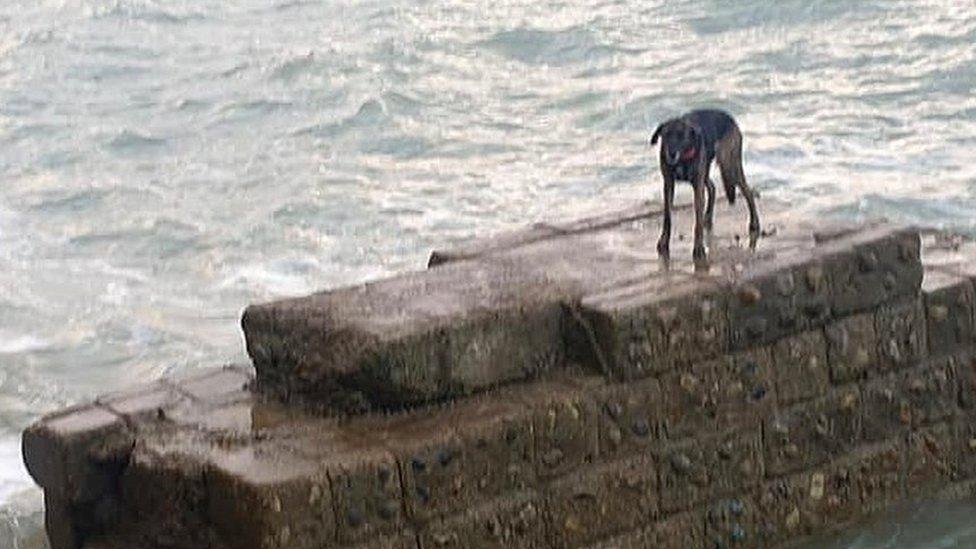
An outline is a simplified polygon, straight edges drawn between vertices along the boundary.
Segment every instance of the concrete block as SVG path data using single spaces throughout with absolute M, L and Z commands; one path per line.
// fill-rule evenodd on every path
M 655 377 L 634 382 L 610 385 L 596 391 L 597 403 L 600 413 L 599 436 L 599 444 L 601 459 L 608 460 L 612 458 L 637 452 L 645 452 L 661 441 L 664 435 L 664 402 L 659 381 Z
M 834 462 L 789 476 L 767 481 L 762 487 L 757 498 L 757 505 L 764 522 L 763 531 L 766 541 L 795 539 L 803 535 L 844 526 L 905 496 L 902 473 L 904 469 L 904 440 L 893 440 L 884 443 L 862 447 Z
M 22 441 L 24 463 L 34 480 L 45 489 L 45 498 L 53 503 L 45 519 L 53 549 L 75 549 L 82 543 L 117 518 L 118 506 L 118 479 L 134 444 L 134 434 L 121 417 L 101 406 L 92 404 L 75 407 L 45 417 L 25 430 Z
M 551 526 L 550 538 L 553 545 L 560 547 L 575 547 L 594 542 L 618 532 L 632 530 L 655 519 L 658 512 L 657 471 L 652 461 L 644 456 L 636 456 L 585 470 L 561 479 L 549 486 L 546 491 L 546 505 L 548 521 Z
M 461 243 L 453 247 L 432 251 L 426 265 L 430 268 L 448 263 L 478 258 L 497 252 L 507 250 L 556 236 L 564 232 L 546 223 L 536 223 L 529 227 L 501 233 L 489 237 Z
M 714 547 L 707 543 L 707 537 L 705 531 L 705 525 L 700 511 L 696 510 L 669 515 L 645 527 L 613 537 L 589 546 L 589 549 L 644 549 L 648 548 L 663 549 L 681 549 Z
M 425 420 L 412 418 L 395 424 L 390 428 L 392 437 L 388 445 L 396 458 L 404 487 L 405 499 L 411 519 L 422 522 L 436 516 L 469 506 L 477 502 L 475 496 L 475 482 L 464 469 L 465 461 L 465 449 L 462 443 L 437 415 Z
M 120 515 L 107 523 L 114 525 L 120 523 L 127 526 L 126 530 L 137 531 L 142 546 L 152 546 L 164 540 L 176 547 L 206 546 L 205 541 L 209 537 L 209 525 L 207 513 L 207 487 L 205 479 L 206 467 L 198 461 L 186 460 L 168 452 L 168 448 L 162 444 L 140 442 L 133 451 L 131 457 L 118 482 Z M 263 547 L 256 544 L 252 547 Z
M 595 400 L 591 398 L 578 386 L 553 383 L 548 386 L 552 389 L 548 394 L 538 397 L 526 403 L 532 407 L 535 453 L 537 475 L 541 479 L 548 479 L 558 477 L 587 464 L 594 463 L 598 455 L 598 441 L 599 413 Z M 534 398 L 539 393 L 533 393 Z
M 499 549 L 511 547 L 542 548 L 551 546 L 546 539 L 546 529 L 544 521 L 542 499 L 535 492 L 519 492 L 466 509 L 459 510 L 458 514 L 432 522 L 419 531 L 419 547 L 430 548 L 479 549 Z
M 132 425 L 164 419 L 169 410 L 190 398 L 166 382 L 156 382 L 149 385 L 126 391 L 122 391 L 100 396 L 96 402 L 115 414 L 123 418 L 127 424 Z
M 739 547 L 756 547 L 767 546 L 768 533 L 764 529 L 763 518 L 759 513 L 756 505 L 751 497 L 740 497 L 724 498 L 709 504 L 705 511 L 705 532 L 710 547 L 734 548 Z
M 648 221 L 663 211 L 659 203 L 643 202 L 633 206 L 589 216 L 579 219 L 557 220 L 549 222 L 548 226 L 555 228 L 561 234 L 572 234 L 590 232 L 614 228 L 624 225 Z M 690 204 L 677 204 L 674 211 L 690 211 Z
M 862 379 L 879 369 L 877 335 L 875 331 L 874 314 L 865 313 L 843 319 L 827 326 L 826 331 L 828 358 L 832 382 L 839 384 L 846 383 Z
M 817 247 L 830 290 L 830 309 L 837 318 L 874 309 L 879 305 L 909 298 L 916 294 L 922 279 L 922 267 L 920 259 L 920 239 L 917 229 L 880 225 L 825 242 Z
M 90 495 L 89 491 L 101 483 L 93 454 L 106 450 L 111 453 L 111 449 L 105 446 L 131 447 L 132 436 L 121 417 L 98 405 L 82 405 L 47 416 L 27 429 L 23 434 L 22 446 L 25 464 L 35 481 L 47 490 L 60 492 L 70 501 L 86 500 Z
M 508 393 L 502 391 L 482 398 L 473 398 L 458 405 L 451 415 L 452 429 L 463 448 L 463 472 L 474 492 L 474 498 L 483 501 L 505 494 L 528 489 L 536 485 L 535 443 L 531 408 L 522 402 L 507 398 Z
M 250 368 L 234 366 L 228 366 L 221 368 L 207 369 L 206 371 L 168 381 L 182 393 L 200 402 L 216 405 L 230 402 L 250 397 L 250 392 L 247 388 L 254 378 Z
M 778 411 L 766 421 L 764 444 L 765 465 L 767 474 L 774 477 L 818 466 L 853 449 L 860 439 L 861 427 L 861 398 L 857 387 L 836 389 L 821 398 Z
M 221 457 L 217 466 L 206 471 L 207 498 L 205 504 L 210 520 L 228 546 L 234 548 L 276 549 L 320 547 L 332 543 L 336 536 L 336 523 L 329 480 L 324 471 L 318 471 L 314 463 L 299 458 L 265 457 L 247 449 L 228 452 Z
M 812 399 L 826 392 L 830 384 L 830 376 L 827 358 L 827 343 L 822 330 L 812 330 L 782 339 L 772 347 L 772 360 L 777 400 L 781 406 L 787 406 Z
M 706 437 L 666 446 L 654 454 L 660 469 L 661 512 L 670 513 L 690 509 L 700 504 L 725 496 L 747 493 L 757 487 L 764 473 L 759 429 L 753 430 L 732 431 L 715 436 Z
M 731 349 L 740 350 L 771 343 L 783 337 L 822 325 L 830 318 L 829 283 L 819 257 L 804 249 L 781 252 L 776 258 L 766 262 L 759 263 L 739 276 L 731 288 L 734 297 L 730 300 L 729 314 Z
M 374 538 L 381 534 L 397 532 L 406 525 L 402 501 L 403 495 L 396 461 L 387 451 L 367 447 L 362 449 L 350 448 L 338 454 L 328 464 L 328 471 L 332 492 L 333 504 L 336 514 L 339 543 L 351 544 Z
M 959 404 L 966 418 L 973 418 L 976 414 L 976 348 L 970 350 L 957 353 L 946 358 L 946 362 L 956 371 L 959 383 Z
M 599 349 L 601 365 L 612 378 L 619 380 L 638 379 L 673 369 L 676 364 L 686 364 L 698 359 L 717 356 L 727 348 L 725 305 L 718 292 L 718 287 L 703 279 L 694 279 L 679 273 L 654 278 L 583 298 L 581 305 L 583 318 L 591 327 Z
M 960 479 L 960 457 L 956 451 L 956 432 L 950 423 L 940 423 L 917 430 L 908 435 L 907 459 L 905 480 L 907 492 L 914 497 L 919 497 L 936 492 L 946 486 Z
M 744 426 L 758 426 L 763 416 L 772 411 L 775 402 L 772 357 L 768 349 L 756 349 L 693 365 L 686 371 L 674 373 L 661 377 L 666 404 L 666 424 L 668 437 L 673 440 Z
M 934 355 L 947 355 L 973 345 L 976 340 L 976 328 L 974 328 L 974 289 L 972 280 L 966 277 L 935 270 L 930 270 L 925 273 L 925 279 L 922 286 L 926 312 L 929 351 Z
M 923 300 L 917 297 L 906 302 L 882 305 L 875 313 L 875 330 L 878 342 L 879 367 L 884 370 L 893 370 L 915 365 L 927 355 L 926 319 Z
M 464 394 L 509 382 L 533 377 L 559 363 L 564 355 L 562 305 L 570 291 L 543 272 L 534 272 L 521 261 L 511 258 L 490 263 L 460 262 L 367 284 L 246 308 L 241 323 L 257 373 L 259 387 L 278 396 L 345 413 L 356 413 L 364 410 L 396 408 Z
M 76 522 L 73 517 L 71 504 L 64 495 L 54 491 L 44 491 L 44 525 L 47 541 L 52 549 L 79 549 L 83 544 L 82 534 L 75 528 Z
M 865 384 L 863 391 L 862 423 L 864 440 L 874 442 L 905 435 L 909 429 L 916 429 L 936 423 L 953 419 L 957 412 L 957 384 L 956 373 L 952 363 L 946 359 L 934 359 L 914 368 L 894 373 Z

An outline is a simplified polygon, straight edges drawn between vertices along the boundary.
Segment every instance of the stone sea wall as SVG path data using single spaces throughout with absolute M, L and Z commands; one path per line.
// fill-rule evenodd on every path
M 366 284 L 247 308 L 241 320 L 253 366 L 219 368 L 113 395 L 44 418 L 24 432 L 24 462 L 45 491 L 47 531 L 53 548 L 477 548 L 776 547 L 859 520 L 896 502 L 915 497 L 971 497 L 976 487 L 976 244 L 880 222 L 826 227 L 762 203 L 768 230 L 753 251 L 737 232 L 745 229 L 745 212 L 721 208 L 707 268 L 692 264 L 689 238 L 674 237 L 672 262 L 661 262 L 654 251 L 659 213 L 647 206 L 565 223 L 550 223 L 433 253 L 428 269 Z

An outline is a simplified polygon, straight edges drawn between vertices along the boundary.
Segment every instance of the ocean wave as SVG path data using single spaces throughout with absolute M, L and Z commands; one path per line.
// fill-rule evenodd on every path
M 288 296 L 296 296 L 305 294 L 313 290 L 313 286 L 309 275 L 321 269 L 316 259 L 308 258 L 302 259 L 286 259 L 278 260 L 267 263 L 254 263 L 241 266 L 224 276 L 216 285 L 218 289 L 239 288 L 246 288 L 261 295 Z
M 124 129 L 111 138 L 106 144 L 109 149 L 119 152 L 124 152 L 128 153 L 158 148 L 166 144 L 168 140 L 156 137 L 134 130 Z
M 384 125 L 389 119 L 385 102 L 379 99 L 372 98 L 365 101 L 360 105 L 355 113 L 351 115 L 334 122 L 322 122 L 303 127 L 293 131 L 292 136 L 312 136 L 326 138 L 332 138 L 341 136 L 353 131 L 366 128 L 374 128 Z
M 317 64 L 317 59 L 313 51 L 309 51 L 305 53 L 290 57 L 284 60 L 274 64 L 271 70 L 269 79 L 274 80 L 288 82 L 293 80 L 309 72 Z
M 173 6 L 164 6 L 157 2 L 150 0 L 116 0 L 108 5 L 94 6 L 88 6 L 87 15 L 93 19 L 121 19 L 153 23 L 174 24 L 180 24 L 192 21 L 198 21 L 206 19 L 205 13 L 190 9 L 179 10 Z
M 217 123 L 224 123 L 234 121 L 243 118 L 261 117 L 293 108 L 294 104 L 290 101 L 260 98 L 262 99 L 257 99 L 242 101 L 236 101 L 225 105 L 219 109 L 220 113 L 224 116 Z
M 579 26 L 557 31 L 528 28 L 500 31 L 477 45 L 479 45 L 514 60 L 529 64 L 560 66 L 589 62 L 610 56 L 614 53 L 615 49 L 599 41 L 593 32 Z

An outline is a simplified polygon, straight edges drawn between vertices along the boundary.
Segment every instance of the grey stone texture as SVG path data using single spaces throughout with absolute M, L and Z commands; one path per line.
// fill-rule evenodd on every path
M 769 234 L 749 250 L 739 210 L 720 207 L 706 267 L 692 263 L 687 207 L 679 207 L 671 261 L 656 257 L 657 211 L 649 204 L 579 220 L 551 222 L 432 253 L 429 268 L 361 285 L 248 307 L 241 320 L 253 366 L 227 366 L 112 394 L 43 418 L 24 432 L 23 451 L 28 470 L 45 491 L 47 532 L 53 549 L 171 548 L 489 548 L 771 547 L 851 523 L 910 496 L 963 497 L 976 493 L 976 246 L 962 239 L 876 222 L 830 226 L 789 215 L 784 205 L 763 203 Z

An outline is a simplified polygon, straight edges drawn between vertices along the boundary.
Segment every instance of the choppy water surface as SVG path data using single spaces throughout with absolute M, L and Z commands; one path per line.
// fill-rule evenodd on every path
M 532 220 L 612 207 L 660 193 L 646 139 L 659 120 L 693 106 L 720 105 L 736 113 L 746 134 L 746 172 L 754 186 L 803 210 L 847 217 L 877 214 L 976 233 L 976 5 L 970 0 L 738 0 L 467 1 L 457 0 L 7 0 L 0 5 L 0 548 L 36 546 L 41 498 L 19 463 L 19 431 L 38 415 L 110 389 L 197 367 L 245 359 L 236 319 L 245 303 L 371 278 L 420 266 L 431 246 L 521 225 Z M 933 517 L 931 531 L 947 548 L 956 534 L 970 537 L 968 519 L 948 513 Z

